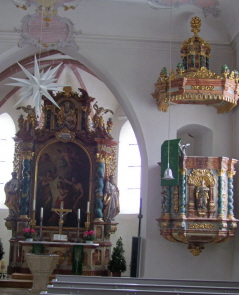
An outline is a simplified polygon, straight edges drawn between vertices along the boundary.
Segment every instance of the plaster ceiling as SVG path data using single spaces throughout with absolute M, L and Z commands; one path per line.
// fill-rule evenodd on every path
M 162 41 L 169 42 L 170 37 L 170 15 L 171 9 L 167 7 L 171 0 L 78 0 L 79 4 L 76 8 L 65 11 L 63 7 L 58 7 L 57 10 L 60 17 L 64 17 L 70 19 L 72 23 L 72 30 L 80 35 L 75 36 L 79 44 L 81 37 L 118 39 L 122 41 L 132 40 L 149 42 L 153 41 L 157 42 Z M 239 0 L 172 0 L 174 5 L 172 9 L 172 40 L 182 42 L 192 36 L 190 25 L 191 18 L 198 15 L 202 21 L 200 36 L 211 43 L 230 44 L 238 34 L 239 22 L 238 14 L 239 8 Z M 98 78 L 87 69 L 78 64 L 71 65 L 67 65 L 68 60 L 73 60 L 56 52 L 48 57 L 49 61 L 56 59 L 64 60 L 65 65 L 59 77 L 59 83 L 70 80 L 73 81 L 73 89 L 75 92 L 80 78 L 88 91 L 90 96 L 97 97 L 97 100 L 110 96 L 110 107 L 107 102 L 107 108 L 111 108 L 116 112 L 119 107 L 115 98 Z M 0 12 L 0 37 L 3 38 L 7 33 L 9 39 L 11 35 L 20 40 L 20 33 L 16 33 L 16 30 L 21 31 L 24 18 L 28 15 L 33 15 L 36 11 L 36 6 L 30 6 L 25 10 L 16 7 L 12 1 L 0 0 L 1 7 Z M 8 76 L 12 75 L 9 70 L 9 73 L 1 73 L 0 78 L 1 95 L 0 101 L 9 96 L 9 92 L 15 93 L 13 99 L 17 98 L 17 93 L 4 84 L 11 82 Z M 202 7 L 213 1 L 219 10 L 216 18 L 210 13 L 205 18 Z M 158 9 L 154 9 L 147 2 L 164 2 L 165 4 Z M 32 71 L 32 63 L 28 60 L 27 64 L 28 70 Z M 33 0 L 14 0 L 20 2 L 33 3 Z M 20 77 L 25 76 L 18 72 L 15 76 Z M 105 101 L 99 103 L 106 106 Z M 99 93 L 103 93 L 102 97 L 99 98 Z M 65 2 L 72 2 L 72 0 L 66 0 Z M 12 64 L 11 71 L 14 66 Z

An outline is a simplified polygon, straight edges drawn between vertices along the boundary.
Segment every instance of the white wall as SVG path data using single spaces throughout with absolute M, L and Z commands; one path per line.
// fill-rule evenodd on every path
M 0 221 L 0 225 L 1 231 L 0 235 L 1 241 L 3 245 L 4 252 L 5 252 L 3 259 L 7 265 L 9 261 L 9 255 L 10 245 L 9 241 L 12 235 L 12 234 L 11 230 L 7 230 L 6 226 L 5 225 L 5 220 L 4 220 L 9 214 L 8 210 L 5 205 L 2 205 L 0 208 L 0 217 L 1 215 Z
M 125 251 L 124 255 L 126 260 L 127 268 L 126 272 L 123 273 L 122 276 L 130 276 L 130 265 L 131 259 L 132 241 L 132 237 L 137 237 L 138 235 L 138 219 L 137 214 L 120 214 L 116 217 L 115 221 L 120 224 L 117 225 L 117 230 L 115 234 L 111 235 L 110 239 L 112 243 L 112 251 L 114 246 L 115 247 L 117 239 L 120 237 L 122 237 L 123 246 Z
M 135 132 L 140 147 L 142 163 L 142 192 L 143 204 L 142 235 L 143 239 L 141 272 L 141 276 L 146 277 L 184 279 L 224 280 L 239 279 L 239 272 L 237 268 L 233 268 L 233 251 L 239 246 L 236 238 L 226 243 L 217 245 L 208 245 L 200 256 L 194 257 L 189 252 L 186 245 L 168 242 L 160 235 L 156 219 L 159 218 L 161 209 L 159 168 L 157 164 L 160 160 L 161 143 L 168 138 L 168 114 L 158 111 L 155 101 L 150 94 L 154 92 L 154 84 L 157 80 L 161 69 L 169 59 L 169 53 L 166 47 L 159 44 L 133 41 L 105 43 L 101 41 L 89 42 L 85 39 L 82 44 L 79 36 L 80 53 L 65 47 L 64 52 L 77 59 L 91 69 L 108 86 L 119 102 L 130 121 Z M 204 106 L 186 105 L 170 106 L 170 138 L 176 138 L 178 129 L 187 124 L 200 124 L 213 130 L 212 156 L 232 156 L 232 113 L 218 115 L 215 109 Z M 114 237 L 116 238 L 122 234 L 127 248 L 127 257 L 130 252 L 130 237 L 135 234 L 136 225 L 131 222 L 133 217 L 129 215 L 120 215 L 117 219 L 120 223 L 118 230 Z M 222 63 L 232 65 L 231 51 L 224 47 L 216 46 L 212 54 L 215 54 L 213 68 L 219 71 Z M 179 47 L 177 52 L 171 61 L 174 68 L 180 59 Z M 4 60 L 4 64 L 11 63 L 11 56 L 8 56 L 8 60 Z M 26 54 L 32 50 L 25 48 Z M 238 210 L 234 215 L 239 216 Z M 0 55 L 0 68 L 2 64 Z M 22 56 L 23 51 L 19 50 Z M 223 58 L 223 62 L 219 61 Z

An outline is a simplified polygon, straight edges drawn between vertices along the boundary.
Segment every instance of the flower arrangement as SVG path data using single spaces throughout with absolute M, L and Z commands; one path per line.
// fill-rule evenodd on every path
M 86 241 L 94 241 L 95 237 L 95 232 L 92 230 L 88 231 L 85 231 L 83 234 L 83 240 Z
M 27 239 L 28 238 L 33 238 L 35 235 L 35 230 L 34 229 L 26 228 L 22 231 L 24 232 L 23 236 Z

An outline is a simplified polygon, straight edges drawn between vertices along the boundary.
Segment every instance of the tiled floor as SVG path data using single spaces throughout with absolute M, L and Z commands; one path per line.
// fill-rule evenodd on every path
M 30 289 L 20 288 L 4 288 L 0 287 L 0 294 L 3 295 L 17 295 L 15 294 L 22 295 L 27 295 L 29 290 Z

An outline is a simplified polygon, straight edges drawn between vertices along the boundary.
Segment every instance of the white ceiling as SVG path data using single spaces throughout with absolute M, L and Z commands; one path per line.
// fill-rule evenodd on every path
M 169 41 L 170 37 L 170 15 L 171 9 L 153 9 L 148 5 L 147 0 L 82 0 L 75 10 L 64 11 L 62 7 L 58 9 L 59 15 L 68 18 L 73 22 L 75 32 L 80 31 L 81 36 L 88 36 L 92 38 L 111 38 L 123 40 L 164 41 Z M 203 22 L 199 36 L 211 43 L 216 43 L 229 44 L 238 33 L 239 27 L 239 20 L 238 16 L 239 8 L 239 0 L 218 0 L 220 12 L 219 16 L 216 18 L 211 15 L 205 17 L 201 8 L 194 5 L 182 5 L 177 8 L 172 8 L 172 39 L 176 41 L 182 42 L 192 36 L 190 24 L 191 17 L 199 16 Z M 11 0 L 0 0 L 0 38 L 7 35 L 16 37 L 19 34 L 15 32 L 14 28 L 20 30 L 22 26 L 22 21 L 26 14 L 35 14 L 35 7 L 30 7 L 26 10 L 21 9 L 16 7 Z M 116 111 L 119 106 L 113 96 L 98 78 L 89 74 L 83 69 L 77 69 L 80 75 L 84 81 L 86 88 L 90 89 L 89 95 L 95 97 L 99 100 L 98 93 L 103 93 L 102 98 L 110 96 L 111 104 L 106 106 Z M 6 82 L 11 82 L 9 78 L 0 81 L 1 93 L 0 101 L 11 91 L 11 86 L 5 86 Z M 64 79 L 68 81 L 70 76 L 73 82 L 73 88 L 77 86 L 77 81 L 72 73 L 68 71 L 66 66 L 60 78 L 61 83 Z M 197 0 L 196 2 L 206 3 L 212 0 Z M 69 58 L 65 55 L 64 58 Z M 183 2 L 184 0 L 177 0 Z
M 96 35 L 159 40 L 168 40 L 169 30 L 170 22 L 169 24 L 170 9 L 153 9 L 147 4 L 147 0 L 82 0 L 75 10 L 70 10 L 66 11 L 62 8 L 58 8 L 59 15 L 69 18 L 74 24 L 75 31 L 82 31 L 82 35 Z M 239 0 L 217 0 L 219 4 L 220 14 L 216 19 L 211 15 L 204 17 L 202 9 L 194 5 L 182 5 L 177 8 L 173 8 L 172 14 L 173 38 L 180 41 L 185 38 L 189 38 L 190 28 L 189 22 L 193 16 L 199 16 L 202 20 L 202 30 L 203 38 L 211 42 L 229 43 L 238 31 L 239 25 L 238 13 L 239 9 Z M 1 7 L 0 12 L 0 31 L 14 33 L 14 28 L 21 29 L 21 20 L 28 14 L 34 14 L 36 8 L 32 6 L 25 10 L 16 7 L 11 0 L 0 0 Z M 209 2 L 213 0 L 196 0 L 195 2 Z M 178 0 L 179 2 L 186 0 Z

